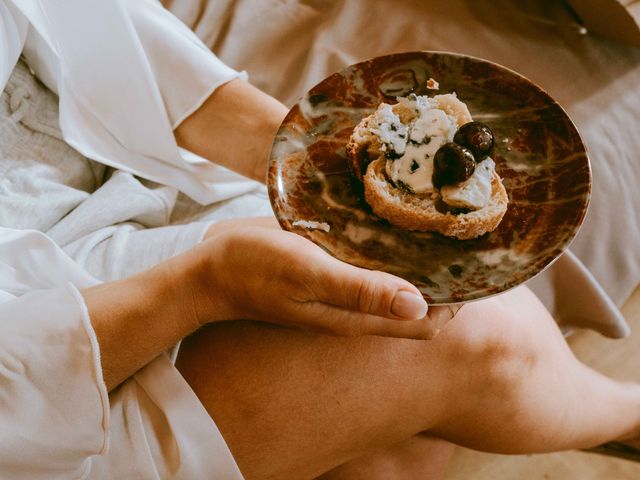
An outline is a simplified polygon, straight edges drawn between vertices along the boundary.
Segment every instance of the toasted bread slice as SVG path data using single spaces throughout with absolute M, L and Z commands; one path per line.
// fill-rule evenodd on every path
M 426 194 L 415 194 L 397 186 L 387 177 L 385 152 L 380 139 L 372 130 L 371 126 L 376 125 L 375 112 L 361 121 L 356 127 L 346 147 L 349 164 L 353 174 L 364 183 L 365 199 L 376 214 L 397 226 L 408 230 L 431 231 L 464 240 L 474 238 L 496 229 L 507 210 L 508 200 L 507 193 L 498 174 L 494 172 L 491 184 L 492 189 L 490 199 L 487 205 L 481 209 L 465 212 L 448 207 L 442 200 L 437 190 Z M 458 127 L 473 120 L 466 106 L 453 93 L 433 97 L 437 107 L 455 118 Z M 391 107 L 403 124 L 409 124 L 416 116 L 415 110 L 408 107 L 400 98 L 398 103 Z
M 440 199 L 437 193 L 418 195 L 407 192 L 393 185 L 386 176 L 385 169 L 386 159 L 382 158 L 369 163 L 364 179 L 365 199 L 372 208 L 375 214 L 387 220 L 394 225 L 408 230 L 431 231 L 463 240 L 475 238 L 493 230 L 497 227 L 507 210 L 508 196 L 499 176 L 495 171 L 492 181 L 492 193 L 489 203 L 481 209 L 464 213 L 453 213 L 449 211 L 440 211 L 437 206 Z

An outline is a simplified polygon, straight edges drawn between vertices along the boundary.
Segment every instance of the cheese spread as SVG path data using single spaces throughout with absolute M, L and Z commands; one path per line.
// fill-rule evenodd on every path
M 433 184 L 434 157 L 439 148 L 452 140 L 459 126 L 459 119 L 452 113 L 461 109 L 468 112 L 465 105 L 453 94 L 438 95 L 434 97 L 411 95 L 407 97 L 400 97 L 396 106 L 383 103 L 377 108 L 368 129 L 380 140 L 380 149 L 387 159 L 385 168 L 387 176 L 393 183 L 418 194 L 427 194 L 438 191 Z M 463 182 L 442 187 L 440 194 L 444 202 L 453 207 L 473 210 L 482 208 L 487 205 L 491 197 L 493 173 L 496 165 L 491 158 L 487 158 L 476 165 L 473 175 Z M 455 106 L 446 110 L 439 108 L 443 105 Z

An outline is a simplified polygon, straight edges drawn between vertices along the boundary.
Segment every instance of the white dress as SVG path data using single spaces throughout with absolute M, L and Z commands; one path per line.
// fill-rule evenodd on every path
M 172 131 L 220 85 L 243 74 L 226 67 L 182 24 L 153 0 L 119 1 L 68 0 L 62 2 L 0 0 L 0 231 L 0 478 L 25 479 L 127 478 L 233 479 L 243 478 L 215 424 L 165 353 L 108 395 L 101 374 L 99 348 L 79 290 L 100 281 L 124 277 L 199 243 L 210 222 L 240 213 L 247 207 L 268 214 L 268 201 L 258 185 L 177 147 Z

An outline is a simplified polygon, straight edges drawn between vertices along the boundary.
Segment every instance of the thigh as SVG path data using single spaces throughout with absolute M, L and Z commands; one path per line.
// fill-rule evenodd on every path
M 338 338 L 255 323 L 235 322 L 214 325 L 198 333 L 184 343 L 177 365 L 217 425 L 246 478 L 312 478 L 375 450 L 396 445 L 422 432 L 471 448 L 500 453 L 531 453 L 590 447 L 614 439 L 628 437 L 640 431 L 640 385 L 617 383 L 577 362 L 556 325 L 539 301 L 526 288 L 520 288 L 496 298 L 465 305 L 434 340 L 409 340 L 375 337 Z
M 432 416 L 437 417 L 438 398 L 445 395 L 438 385 L 444 380 L 435 375 L 430 378 L 432 389 L 425 389 L 422 401 L 417 406 L 415 390 L 421 382 L 419 342 L 375 337 L 339 338 L 249 322 L 234 322 L 213 325 L 182 343 L 177 366 L 215 421 L 244 474 L 249 478 L 312 478 L 371 450 L 403 441 L 425 429 L 429 417 L 415 411 L 426 403 L 434 404 Z
M 307 478 L 316 476 L 374 449 L 396 444 L 440 424 L 457 412 L 467 411 L 474 405 L 476 392 L 487 388 L 487 370 L 478 359 L 486 358 L 492 365 L 498 358 L 507 357 L 530 335 L 518 332 L 525 322 L 509 316 L 510 310 L 497 299 L 465 305 L 435 340 L 426 341 L 371 337 L 340 338 L 251 322 L 231 322 L 212 325 L 183 342 L 177 366 L 218 425 L 240 467 L 248 478 Z M 551 318 L 543 318 L 542 324 L 553 324 Z M 549 330 L 559 336 L 554 326 Z

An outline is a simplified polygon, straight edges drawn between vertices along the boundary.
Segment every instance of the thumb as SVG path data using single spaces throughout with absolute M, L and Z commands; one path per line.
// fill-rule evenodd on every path
M 416 287 L 404 280 L 384 272 L 367 270 L 347 264 L 327 255 L 331 260 L 324 263 L 324 268 L 316 270 L 316 281 L 318 286 L 315 290 L 319 301 L 347 309 L 377 316 L 395 319 L 416 320 L 424 318 L 428 310 L 428 305 Z

